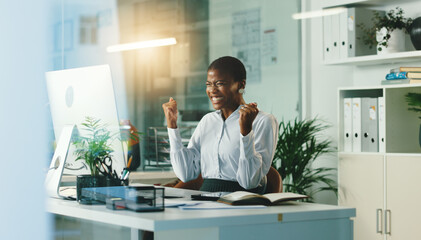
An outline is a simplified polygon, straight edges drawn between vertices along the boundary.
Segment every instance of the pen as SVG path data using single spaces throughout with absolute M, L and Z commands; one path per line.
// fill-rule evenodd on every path
M 132 156 L 130 156 L 127 166 L 127 168 L 129 168 L 131 164 L 132 160 Z
M 130 173 L 130 171 L 127 171 L 125 176 L 124 176 L 123 180 L 126 180 L 128 177 Z
M 120 179 L 124 180 L 123 179 L 124 177 L 127 172 L 127 168 L 124 168 L 121 174 Z

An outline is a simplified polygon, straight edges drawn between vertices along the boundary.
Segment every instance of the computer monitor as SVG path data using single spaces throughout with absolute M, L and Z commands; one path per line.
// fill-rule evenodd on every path
M 86 134 L 81 125 L 87 116 L 99 119 L 101 123 L 106 125 L 108 130 L 116 134 L 119 130 L 119 122 L 110 68 L 108 65 L 94 66 L 47 72 L 46 77 L 49 101 L 56 141 L 59 141 L 60 137 L 65 126 L 76 126 L 78 134 L 82 135 Z M 68 148 L 67 157 L 65 157 L 64 173 L 73 175 L 90 174 L 89 169 L 83 160 L 75 161 L 76 157 L 73 153 L 75 149 L 74 144 L 68 144 Z M 112 156 L 113 161 L 112 166 L 119 175 L 125 166 L 123 147 L 120 139 L 115 139 L 111 145 L 113 149 Z

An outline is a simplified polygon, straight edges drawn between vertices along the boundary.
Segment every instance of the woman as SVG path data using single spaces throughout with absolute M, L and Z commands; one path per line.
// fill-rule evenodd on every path
M 229 192 L 244 190 L 261 193 L 265 192 L 266 180 L 266 175 L 269 170 L 277 143 L 278 125 L 273 115 L 259 111 L 256 103 L 246 103 L 243 97 L 246 81 L 246 71 L 244 66 L 237 58 L 226 56 L 216 60 L 208 67 L 206 86 L 206 92 L 213 106 L 216 111 L 207 114 L 202 118 L 194 132 L 187 147 L 183 146 L 177 124 L 177 102 L 172 98 L 162 105 L 166 117 L 171 149 L 170 158 L 175 173 L 181 181 L 186 182 L 197 178 L 201 172 L 204 181 L 200 190 L 212 192 L 220 191 Z

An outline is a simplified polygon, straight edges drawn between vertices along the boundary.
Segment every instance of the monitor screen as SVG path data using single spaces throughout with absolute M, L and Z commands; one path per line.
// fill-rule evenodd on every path
M 49 101 L 56 142 L 60 137 L 61 132 L 65 125 L 76 125 L 79 135 L 87 134 L 83 126 L 81 126 L 87 116 L 100 120 L 101 124 L 105 124 L 111 133 L 117 133 L 120 129 L 110 68 L 108 65 L 95 66 L 47 72 L 46 77 Z M 90 174 L 90 170 L 83 160 L 75 161 L 76 157 L 74 154 L 75 146 L 70 143 L 65 166 L 64 173 L 73 175 Z M 120 174 L 125 165 L 122 142 L 116 138 L 112 143 L 113 150 L 112 155 L 113 162 L 112 165 L 118 174 Z

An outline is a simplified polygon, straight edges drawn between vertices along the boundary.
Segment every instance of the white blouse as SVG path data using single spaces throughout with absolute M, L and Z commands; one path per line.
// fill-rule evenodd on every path
M 252 130 L 247 136 L 242 136 L 240 132 L 239 119 L 239 108 L 234 112 L 224 121 L 219 110 L 207 114 L 202 118 L 194 132 L 187 147 L 183 147 L 179 130 L 168 128 L 171 152 L 170 153 L 171 162 L 175 173 L 181 181 L 186 182 L 197 178 L 201 172 L 203 178 L 212 178 L 233 181 L 237 181 L 243 188 L 248 189 L 255 188 L 266 181 L 265 177 L 269 170 L 274 154 L 278 138 L 278 125 L 277 121 L 273 115 L 259 111 L 252 125 Z

